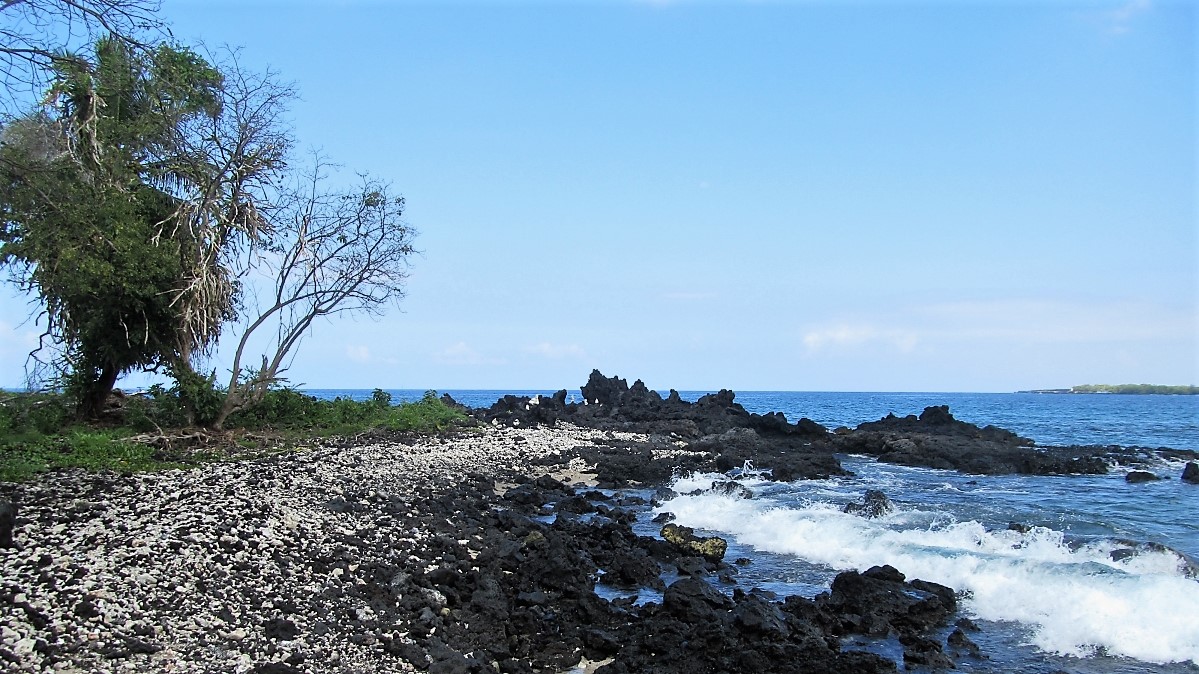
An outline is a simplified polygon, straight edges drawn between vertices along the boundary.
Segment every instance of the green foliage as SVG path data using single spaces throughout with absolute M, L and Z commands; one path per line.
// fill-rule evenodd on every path
M 376 388 L 372 392 L 371 401 L 377 406 L 381 408 L 386 408 L 391 406 L 392 400 L 391 394 L 381 389 Z
M 36 473 L 58 468 L 78 467 L 93 470 L 103 469 L 125 471 L 144 470 L 161 466 L 153 457 L 153 448 L 124 441 L 121 437 L 129 435 L 126 431 L 110 429 L 93 429 L 74 422 L 70 403 L 65 396 L 41 394 L 0 394 L 0 467 L 0 481 L 16 481 L 25 479 Z
M 1072 387 L 1071 392 L 1076 393 L 1140 394 L 1189 395 L 1199 395 L 1199 386 L 1189 385 L 1174 386 L 1170 385 L 1131 384 L 1122 384 L 1120 385 L 1082 385 Z
M 18 481 L 47 470 L 75 467 L 93 470 L 140 471 L 182 466 L 180 455 L 169 460 L 150 446 L 129 441 L 134 433 L 160 433 L 186 426 L 186 410 L 176 388 L 167 389 L 157 384 L 145 394 L 125 398 L 123 426 L 102 428 L 75 422 L 69 398 L 60 394 L 0 394 L 0 481 Z M 392 406 L 390 394 L 377 389 L 369 400 L 357 401 L 345 398 L 324 401 L 291 389 L 270 390 L 262 402 L 231 417 L 237 430 L 230 433 L 228 443 L 238 451 L 258 448 L 263 433 L 287 444 L 300 444 L 315 437 L 352 436 L 373 432 L 438 433 L 464 424 L 468 419 L 460 412 L 445 405 L 434 391 L 427 391 L 421 400 Z M 217 458 L 221 453 L 186 454 L 188 464 Z
M 435 391 L 427 391 L 420 401 L 406 404 L 397 407 L 386 425 L 389 429 L 396 430 L 423 432 L 439 432 L 463 423 L 466 418 L 460 411 L 449 407 L 437 396 Z
M 169 226 L 180 205 L 158 186 L 172 177 L 163 174 L 161 159 L 165 149 L 192 117 L 215 114 L 221 74 L 188 49 L 162 45 L 148 54 L 135 54 L 125 42 L 105 38 L 95 44 L 94 63 L 72 58 L 59 63 L 56 82 L 48 99 L 56 106 L 14 122 L 5 129 L 0 147 L 0 258 L 25 290 L 36 293 L 44 303 L 49 336 L 62 346 L 70 371 L 70 391 L 83 415 L 94 415 L 118 376 L 133 369 L 166 362 L 192 346 L 180 338 L 181 315 L 176 301 L 198 242 L 190 239 L 190 228 Z
M 376 388 L 368 401 L 358 401 L 340 397 L 331 401 L 318 399 L 291 389 L 275 389 L 268 392 L 261 403 L 231 415 L 229 426 L 250 429 L 271 429 L 296 432 L 300 431 L 322 436 L 355 434 L 374 429 L 383 429 L 393 431 L 428 433 L 442 431 L 464 422 L 467 418 L 462 413 L 446 406 L 437 396 L 435 391 L 427 391 L 420 401 L 393 406 L 391 394 Z
M 224 401 L 224 392 L 217 388 L 215 371 L 207 376 L 199 374 L 186 363 L 176 363 L 171 366 L 170 372 L 175 381 L 170 391 L 182 411 L 186 425 L 206 425 L 219 413 Z
M 71 415 L 70 407 L 62 396 L 46 394 L 0 394 L 0 435 L 6 436 L 30 433 L 37 434 L 51 434 L 59 432 L 70 423 Z

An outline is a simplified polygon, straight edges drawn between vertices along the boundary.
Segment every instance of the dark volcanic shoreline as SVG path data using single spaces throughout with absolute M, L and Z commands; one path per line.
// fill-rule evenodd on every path
M 506 396 L 490 407 L 472 412 L 484 422 L 527 427 L 564 421 L 592 429 L 644 433 L 650 438 L 645 446 L 614 445 L 587 452 L 585 458 L 598 466 L 601 484 L 614 487 L 665 482 L 673 469 L 726 471 L 750 460 L 760 468 L 769 468 L 775 480 L 817 479 L 844 474 L 836 454 L 862 454 L 890 463 L 992 475 L 1011 474 L 1045 475 L 1104 474 L 1110 464 L 1138 466 L 1157 458 L 1195 459 L 1195 451 L 1114 447 L 1037 447 L 1034 441 L 993 426 L 981 427 L 955 419 L 946 406 L 927 407 L 919 416 L 888 417 L 853 428 L 828 429 L 804 417 L 791 423 L 781 413 L 753 414 L 735 402 L 735 394 L 727 389 L 687 403 L 673 390 L 664 398 L 638 380 L 630 387 L 625 380 L 594 371 L 581 389 L 585 403 L 566 403 L 567 392 L 533 398 Z
M 829 592 L 816 597 L 779 597 L 737 584 L 739 561 L 724 559 L 725 542 L 665 523 L 660 536 L 638 536 L 631 526 L 643 502 L 588 485 L 661 487 L 676 469 L 724 471 L 752 462 L 787 480 L 843 474 L 837 453 L 858 452 L 901 463 L 942 461 L 984 472 L 1089 472 L 1100 455 L 1045 452 L 1010 433 L 956 422 L 943 408 L 832 432 L 804 420 L 791 424 L 780 415 L 750 415 L 725 391 L 692 404 L 594 373 L 585 389 L 589 405 L 566 405 L 564 395 L 534 400 L 508 397 L 474 414 L 485 423 L 452 437 L 320 447 L 247 462 L 132 476 L 60 472 L 23 485 L 0 485 L 0 498 L 17 502 L 13 548 L 0 548 L 0 661 L 12 671 L 347 672 L 565 672 L 589 662 L 601 672 L 894 672 L 897 662 L 847 646 L 850 634 L 889 641 L 908 667 L 948 668 L 955 659 L 984 657 L 970 640 L 971 622 L 958 620 L 954 590 L 883 567 L 840 573 Z M 597 582 L 632 592 L 644 587 L 663 593 L 660 604 L 603 599 L 594 592 Z M 866 517 L 887 504 L 868 494 L 858 513 Z M 995 453 L 995 463 L 977 464 L 973 453 Z M 713 484 L 736 495 L 737 483 Z

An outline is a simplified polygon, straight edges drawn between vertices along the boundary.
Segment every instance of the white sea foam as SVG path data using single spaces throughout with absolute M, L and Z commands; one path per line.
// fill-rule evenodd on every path
M 1032 628 L 1032 644 L 1048 652 L 1085 657 L 1102 648 L 1107 653 L 1155 663 L 1199 661 L 1199 583 L 1182 575 L 1180 557 L 1163 550 L 1145 550 L 1116 561 L 1108 554 L 1121 545 L 1112 541 L 1070 546 L 1060 532 L 1038 527 L 1024 533 L 1006 530 L 988 531 L 978 522 L 954 522 L 938 517 L 930 527 L 928 514 L 909 510 L 872 520 L 842 513 L 836 505 L 818 502 L 786 508 L 763 499 L 746 500 L 708 493 L 675 498 L 658 509 L 673 512 L 682 525 L 722 532 L 739 542 L 764 551 L 789 554 L 838 569 L 861 569 L 889 563 L 909 577 L 938 582 L 968 593 L 963 607 L 980 619 L 1020 622 Z M 679 493 L 710 486 L 710 476 L 693 478 L 674 487 Z

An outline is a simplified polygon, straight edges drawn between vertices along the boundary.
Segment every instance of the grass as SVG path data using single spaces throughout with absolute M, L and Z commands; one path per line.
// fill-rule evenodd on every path
M 74 421 L 70 405 L 60 394 L 0 394 L 0 482 L 25 481 L 37 473 L 64 468 L 137 472 L 192 466 L 211 461 L 245 457 L 303 444 L 313 439 L 357 435 L 372 432 L 435 434 L 465 424 L 466 416 L 447 406 L 431 390 L 419 401 L 392 406 L 389 394 L 377 389 L 370 401 L 355 401 L 346 399 L 322 400 L 288 389 L 272 390 L 260 405 L 233 415 L 225 426 L 230 430 L 215 435 L 181 428 L 183 416 L 178 401 L 170 392 L 159 389 L 147 397 L 128 397 L 118 413 L 100 423 L 85 424 Z

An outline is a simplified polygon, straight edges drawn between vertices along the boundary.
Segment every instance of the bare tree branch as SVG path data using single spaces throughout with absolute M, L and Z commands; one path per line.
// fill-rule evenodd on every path
M 0 82 L 3 86 L 3 96 L 0 100 L 0 110 L 14 112 L 36 102 L 51 79 L 54 68 L 61 61 L 74 59 L 71 52 L 101 37 L 110 35 L 132 47 L 142 49 L 167 30 L 158 14 L 161 0 L 5 0 L 0 6 Z
M 279 381 L 296 348 L 318 318 L 343 313 L 377 314 L 403 297 L 411 256 L 417 252 L 413 245 L 415 231 L 402 220 L 404 200 L 391 194 L 389 186 L 365 176 L 354 190 L 332 192 L 323 188 L 325 164 L 318 160 L 314 169 L 283 210 L 276 213 L 275 240 L 280 246 L 273 261 L 277 266 L 270 304 L 263 306 L 241 335 L 236 349 L 225 404 L 214 425 L 218 429 L 230 413 L 260 401 L 271 385 Z M 243 365 L 251 339 L 263 326 L 276 325 L 271 354 L 265 355 L 256 371 L 245 371 Z

